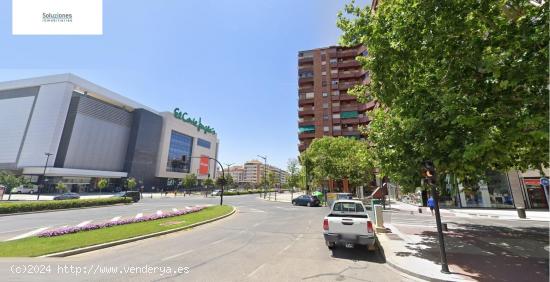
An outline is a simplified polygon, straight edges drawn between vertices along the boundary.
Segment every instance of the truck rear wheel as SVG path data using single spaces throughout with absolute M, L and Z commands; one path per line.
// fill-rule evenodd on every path
M 329 249 L 333 249 L 335 247 L 335 243 L 333 242 L 325 241 L 326 245 L 328 248 Z

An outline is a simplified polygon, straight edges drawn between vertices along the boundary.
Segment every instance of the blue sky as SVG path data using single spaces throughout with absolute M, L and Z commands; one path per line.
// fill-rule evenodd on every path
M 240 163 L 255 158 L 259 154 L 268 156 L 268 163 L 285 168 L 288 159 L 297 157 L 297 51 L 337 44 L 340 32 L 336 27 L 336 14 L 348 1 L 324 0 L 274 0 L 270 1 L 210 0 L 104 0 L 104 27 L 102 36 L 11 36 L 11 0 L 0 0 L 0 81 L 60 73 L 70 72 L 160 111 L 170 111 L 178 107 L 216 129 L 220 142 L 219 158 L 224 163 Z M 356 1 L 364 6 L 370 0 Z

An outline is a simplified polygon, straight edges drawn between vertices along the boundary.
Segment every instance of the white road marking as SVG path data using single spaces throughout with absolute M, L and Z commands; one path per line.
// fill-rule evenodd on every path
M 136 219 L 139 218 L 143 217 L 143 213 L 138 213 L 135 217 Z
M 88 221 L 84 221 L 80 223 L 77 225 L 75 226 L 77 227 L 81 227 L 86 225 L 90 223 L 91 222 L 93 221 L 89 220 Z
M 303 236 L 303 234 L 299 234 L 295 240 L 297 241 L 301 239 Z
M 225 239 L 221 239 L 216 241 L 212 243 L 211 244 L 211 245 L 215 245 L 227 240 L 229 238 L 223 238 Z
M 161 261 L 165 261 L 168 260 L 181 256 L 194 252 L 194 250 L 188 250 L 188 251 L 177 254 L 163 258 L 162 260 L 161 258 Z
M 249 210 L 252 212 L 265 212 L 265 211 L 252 208 Z
M 160 216 L 161 215 L 164 213 L 160 210 L 158 210 L 157 209 L 156 214 Z
M 292 245 L 292 243 L 288 245 L 280 251 L 279 251 L 278 255 L 282 254 L 284 252 L 289 249 Z
M 251 277 L 255 275 L 253 274 L 257 274 L 255 273 L 257 272 L 266 265 L 264 264 L 261 265 L 254 270 L 254 271 L 247 275 L 247 277 Z
M 32 236 L 41 232 L 49 228 L 50 227 L 45 227 L 41 228 L 25 233 L 9 239 L 5 241 L 8 241 L 20 239 Z
M 109 221 L 114 222 L 120 220 L 121 216 L 118 216 L 113 218 Z

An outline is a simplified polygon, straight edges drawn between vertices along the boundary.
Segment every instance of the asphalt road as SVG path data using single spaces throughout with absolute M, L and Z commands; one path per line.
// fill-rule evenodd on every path
M 330 251 L 326 248 L 322 234 L 322 219 L 328 208 L 293 207 L 288 203 L 266 202 L 253 195 L 247 196 L 225 197 L 226 203 L 238 207 L 238 212 L 231 217 L 190 230 L 66 258 L 34 258 L 0 259 L 0 276 L 7 281 L 111 281 L 119 280 L 146 281 L 293 281 L 301 280 L 314 281 L 411 281 L 410 277 L 403 276 L 385 264 L 383 258 L 378 253 L 368 252 L 364 248 L 350 249 L 340 248 Z M 79 221 L 83 219 L 81 213 L 105 218 L 120 214 L 124 208 L 131 214 L 139 211 L 138 207 L 154 210 L 158 209 L 161 204 L 168 208 L 199 204 L 216 204 L 219 199 L 193 198 L 163 199 L 142 202 L 142 206 L 104 208 L 20 216 L 26 221 L 35 221 L 39 217 L 56 224 L 74 214 L 70 220 Z M 33 270 L 41 270 L 42 274 L 17 274 L 25 267 L 30 265 Z M 0 218 L 13 225 L 12 219 Z

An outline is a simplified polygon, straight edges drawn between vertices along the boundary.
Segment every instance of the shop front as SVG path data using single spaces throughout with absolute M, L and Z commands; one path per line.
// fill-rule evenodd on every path
M 539 209 L 549 209 L 547 196 L 548 194 L 547 186 L 541 187 L 540 178 L 523 178 L 523 187 L 527 202 L 529 208 Z

